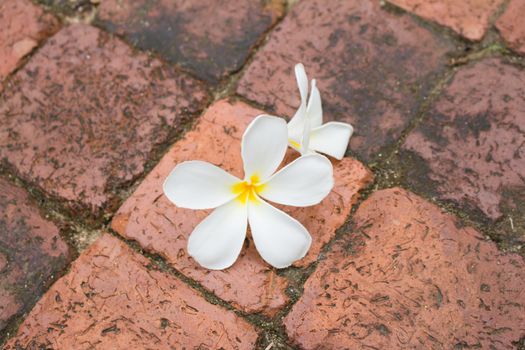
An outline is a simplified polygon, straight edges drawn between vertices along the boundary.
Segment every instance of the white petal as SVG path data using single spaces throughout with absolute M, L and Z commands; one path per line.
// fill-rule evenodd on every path
M 303 63 L 299 63 L 295 65 L 295 73 L 298 87 L 300 92 L 301 100 L 305 105 L 306 103 L 307 96 L 308 90 L 308 80 Z
M 328 195 L 332 188 L 334 183 L 333 176 L 333 168 L 331 162 L 324 156 L 317 154 L 310 154 L 301 157 L 289 164 L 271 177 L 260 192 L 260 196 L 266 199 L 276 203 L 294 206 L 308 206 L 317 204 Z
M 322 125 L 322 104 L 319 90 L 317 88 L 315 79 L 312 80 L 312 84 L 310 96 L 308 103 L 307 112 L 307 117 L 310 121 L 311 128 L 316 128 Z
M 188 244 L 188 253 L 203 267 L 214 270 L 220 270 L 231 266 L 237 258 L 242 248 L 247 228 L 247 206 L 242 204 L 235 200 L 232 200 L 216 209 L 197 226 L 189 237 Z
M 193 209 L 206 209 L 215 208 L 235 198 L 236 194 L 232 191 L 232 187 L 241 180 L 214 165 L 203 161 L 187 161 L 177 165 L 168 176 L 163 185 L 163 189 L 164 193 L 169 200 L 179 207 Z
M 289 136 L 291 139 L 297 142 L 300 142 L 303 129 L 303 125 L 306 115 L 307 104 L 308 84 L 308 79 L 306 74 L 305 69 L 302 63 L 298 63 L 295 67 L 295 72 L 297 83 L 299 89 L 301 100 L 300 105 L 296 112 L 288 124 Z
M 249 202 L 248 211 L 248 218 L 255 245 L 262 258 L 271 265 L 277 268 L 283 268 L 289 266 L 295 261 L 304 257 L 309 249 L 311 244 L 311 237 L 307 230 L 296 220 L 262 200 Z
M 260 181 L 265 181 L 272 175 L 283 160 L 287 147 L 287 129 L 285 120 L 281 118 L 265 115 L 260 115 L 253 120 L 246 130 L 243 136 L 241 149 L 242 153 L 242 158 L 244 163 L 245 179 L 248 179 L 254 175 L 258 176 Z
M 300 150 L 300 146 L 303 135 L 303 131 L 305 127 L 305 123 L 303 122 L 307 119 L 305 118 L 301 118 L 301 123 L 291 123 L 296 119 L 294 119 L 288 123 L 288 140 L 290 147 L 291 147 L 299 151 Z
M 306 118 L 304 123 L 304 127 L 302 136 L 299 150 L 301 154 L 301 155 L 305 155 L 309 153 L 309 142 L 311 130 L 311 126 L 310 119 Z
M 349 140 L 353 132 L 353 128 L 350 124 L 338 122 L 329 122 L 318 128 L 313 129 L 310 135 L 310 140 L 309 149 L 320 152 L 331 156 L 339 160 L 343 158 L 348 146 Z

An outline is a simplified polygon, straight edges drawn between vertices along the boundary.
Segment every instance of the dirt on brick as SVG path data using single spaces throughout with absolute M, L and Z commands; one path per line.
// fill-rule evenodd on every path
M 152 50 L 168 61 L 176 64 L 202 79 L 215 84 L 230 74 L 239 70 L 263 35 L 284 13 L 284 3 L 280 0 L 263 1 L 241 0 L 218 2 L 214 0 L 199 1 L 177 0 L 132 0 L 105 0 L 100 5 L 95 23 L 110 32 L 118 34 L 134 46 L 144 50 Z
M 460 35 L 470 40 L 478 41 L 482 39 L 489 27 L 491 17 L 505 1 L 503 0 L 465 0 L 461 1 L 449 0 L 386 0 L 406 10 L 424 18 L 438 23 L 445 26 L 449 27 Z
M 525 12 L 525 2 L 518 0 L 511 0 L 502 16 L 498 20 L 496 23 L 496 27 L 501 34 L 506 43 L 514 50 L 521 55 L 525 55 L 525 22 L 523 19 Z
M 38 207 L 25 190 L 0 176 L 0 343 L 2 339 L 4 330 L 10 321 L 30 310 L 34 304 L 67 265 L 72 255 L 69 247 L 61 237 L 57 226 L 42 216 Z
M 41 8 L 32 4 L 30 0 L 2 0 L 0 3 L 0 93 L 2 90 L 2 81 L 22 63 L 24 57 L 34 49 L 45 39 L 57 31 L 60 27 L 59 21 L 52 15 L 46 12 Z
M 257 339 L 257 334 L 253 327 L 230 312 L 210 304 L 189 287 L 173 277 L 150 268 L 149 260 L 135 253 L 120 240 L 105 234 L 73 263 L 70 272 L 53 286 L 39 302 L 21 326 L 17 335 L 6 343 L 5 349 L 32 348 L 48 348 L 58 345 L 64 349 L 123 348 L 140 349 L 144 348 L 167 349 L 191 347 L 196 348 L 252 349 Z
M 367 347 L 376 348 L 457 348 L 470 347 L 512 349 L 525 330 L 525 318 L 521 312 L 525 301 L 521 286 L 525 271 L 525 262 L 519 255 L 501 253 L 494 243 L 486 240 L 471 227 L 458 227 L 455 218 L 419 197 L 401 189 L 395 188 L 374 192 L 359 208 L 353 218 L 354 227 L 337 242 L 304 286 L 305 292 L 284 320 L 289 337 L 302 349 L 315 349 L 322 348 L 339 349 Z
M 413 165 L 406 168 L 407 172 L 403 177 L 403 182 L 429 196 L 452 202 L 488 225 L 498 224 L 500 238 L 519 245 L 525 243 L 525 227 L 522 219 L 525 215 L 524 175 L 525 171 L 525 132 L 520 128 L 524 123 L 525 100 L 523 96 L 523 87 L 525 80 L 525 71 L 498 58 L 489 58 L 470 64 L 457 73 L 430 109 L 428 118 L 409 134 L 402 147 L 401 158 Z
M 168 348 L 176 343 L 180 347 L 271 350 L 373 348 L 485 348 L 525 350 L 523 282 L 525 275 L 525 204 L 522 117 L 525 28 L 521 22 L 521 0 L 388 0 L 384 1 L 304 0 L 211 1 L 169 0 L 0 0 L 0 63 L 0 210 L 0 263 L 0 348 L 11 335 L 6 349 L 67 348 Z M 288 269 L 274 270 L 259 258 L 249 233 L 242 254 L 231 269 L 207 272 L 186 255 L 188 233 L 208 212 L 177 209 L 161 193 L 161 182 L 178 162 L 190 159 L 208 160 L 241 177 L 239 143 L 244 128 L 255 115 L 266 111 L 289 119 L 300 103 L 292 66 L 303 61 L 310 78 L 316 78 L 321 91 L 325 119 L 352 122 L 356 131 L 344 161 L 333 162 L 337 187 L 319 207 L 286 210 L 306 225 L 314 237 L 311 253 Z M 69 273 L 44 292 L 69 267 Z M 217 101 L 201 116 L 210 100 Z M 298 156 L 290 151 L 287 162 Z
M 4 158 L 22 179 L 38 187 L 48 196 L 66 202 L 70 210 L 77 216 L 96 216 L 106 211 L 113 211 L 119 203 L 116 193 L 121 188 L 127 186 L 143 173 L 146 164 L 157 148 L 183 129 L 185 124 L 204 108 L 208 95 L 204 86 L 186 74 L 164 65 L 158 60 L 134 51 L 118 39 L 91 26 L 78 24 L 66 27 L 48 41 L 29 63 L 12 78 L 9 87 L 0 98 L 0 118 L 3 128 L 0 132 L 0 157 Z

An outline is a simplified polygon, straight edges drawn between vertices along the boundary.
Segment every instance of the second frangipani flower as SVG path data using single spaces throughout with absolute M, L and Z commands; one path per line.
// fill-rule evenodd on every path
M 320 202 L 333 188 L 333 172 L 331 163 L 326 157 L 316 154 L 302 156 L 276 172 L 285 155 L 287 147 L 287 123 L 281 118 L 262 115 L 253 120 L 244 133 L 241 146 L 241 153 L 244 169 L 244 180 L 239 179 L 216 166 L 202 161 L 190 161 L 179 164 L 170 174 L 164 184 L 164 194 L 178 207 L 193 209 L 216 209 L 195 228 L 188 240 L 188 253 L 201 265 L 210 269 L 220 270 L 231 266 L 236 260 L 243 246 L 248 224 L 257 250 L 265 261 L 277 268 L 284 268 L 305 256 L 311 244 L 311 237 L 307 230 L 296 220 L 268 203 L 264 199 L 281 204 L 301 207 L 314 205 Z
M 301 103 L 298 109 L 288 125 L 288 131 L 289 145 L 304 155 L 314 152 L 320 152 L 331 156 L 339 160 L 343 158 L 348 145 L 349 140 L 353 132 L 353 128 L 350 124 L 339 122 L 330 122 L 322 125 L 323 114 L 320 94 L 316 84 L 316 80 L 312 79 L 310 96 L 307 102 L 308 88 L 308 79 L 303 65 L 300 63 L 295 66 L 295 74 L 300 93 Z

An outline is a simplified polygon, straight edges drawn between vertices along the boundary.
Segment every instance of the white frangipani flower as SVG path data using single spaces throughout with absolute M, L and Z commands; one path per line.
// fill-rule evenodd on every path
M 188 252 L 200 265 L 213 270 L 225 269 L 235 262 L 242 248 L 246 233 L 248 222 L 256 248 L 264 260 L 276 268 L 284 268 L 305 256 L 311 244 L 311 236 L 299 222 L 280 210 L 267 203 L 264 199 L 280 204 L 303 207 L 318 204 L 333 188 L 333 174 L 332 165 L 326 157 L 316 154 L 312 154 L 300 157 L 276 172 L 285 155 L 287 147 L 287 129 L 285 119 L 262 115 L 252 121 L 243 135 L 241 149 L 245 178 L 241 180 L 212 164 L 201 161 L 187 161 L 176 166 L 165 181 L 163 188 L 165 194 L 169 200 L 179 207 L 193 209 L 216 209 L 195 228 L 188 240 Z
M 339 122 L 330 122 L 322 124 L 323 114 L 320 94 L 314 78 L 311 82 L 311 89 L 310 96 L 307 103 L 308 87 L 308 79 L 303 64 L 300 63 L 295 66 L 295 74 L 301 97 L 301 104 L 293 117 L 288 124 L 288 141 L 290 146 L 298 151 L 303 155 L 315 152 L 323 153 L 340 160 L 344 157 L 350 138 L 353 132 L 353 128 L 350 124 Z

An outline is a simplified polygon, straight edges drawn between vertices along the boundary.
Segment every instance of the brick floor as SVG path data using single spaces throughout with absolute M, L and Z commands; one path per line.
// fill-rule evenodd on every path
M 370 159 L 382 147 L 397 139 L 412 117 L 419 104 L 417 99 L 428 93 L 434 76 L 443 69 L 446 62 L 445 53 L 454 48 L 451 44 L 434 36 L 430 32 L 416 24 L 409 16 L 393 14 L 381 8 L 376 1 L 341 0 L 301 0 L 270 36 L 270 40 L 257 54 L 240 81 L 237 93 L 266 106 L 280 115 L 291 116 L 299 105 L 299 96 L 292 67 L 298 62 L 304 63 L 310 78 L 316 78 L 322 96 L 325 119 L 349 122 L 356 126 L 354 135 L 351 140 L 351 149 L 366 159 Z
M 486 240 L 471 227 L 461 227 L 453 216 L 442 213 L 440 209 L 411 193 L 398 188 L 377 191 L 363 203 L 354 216 L 355 228 L 340 240 L 306 283 L 304 294 L 284 320 L 288 335 L 303 349 L 339 349 L 358 348 L 391 349 L 411 348 L 432 349 L 457 349 L 477 347 L 485 349 L 514 349 L 512 342 L 518 341 L 525 331 L 525 295 L 522 290 L 525 276 L 525 262 L 519 255 L 503 255 L 493 243 Z
M 113 220 L 112 227 L 126 238 L 137 240 L 146 249 L 162 255 L 178 270 L 197 281 L 220 297 L 249 312 L 263 312 L 271 315 L 286 302 L 287 298 L 285 294 L 286 280 L 278 275 L 258 256 L 251 239 L 232 268 L 222 271 L 210 271 L 202 268 L 186 254 L 187 238 L 197 224 L 207 215 L 209 211 L 196 211 L 177 208 L 162 195 L 162 183 L 176 164 L 185 160 L 203 160 L 211 162 L 242 178 L 242 165 L 240 157 L 240 138 L 245 128 L 252 119 L 261 112 L 241 102 L 231 103 L 227 101 L 219 101 L 212 106 L 201 119 L 197 127 L 175 144 L 129 199 L 121 207 Z M 357 191 L 366 185 L 371 179 L 371 174 L 361 163 L 347 157 L 342 161 L 335 164 L 335 189 L 320 205 L 306 208 L 283 208 L 288 213 L 302 222 L 313 236 L 313 242 L 309 254 L 296 265 L 303 266 L 314 261 L 325 243 L 335 235 L 335 230 L 343 224 L 353 204 L 357 198 Z
M 137 47 L 158 52 L 162 57 L 187 69 L 200 78 L 214 83 L 241 68 L 254 46 L 283 13 L 285 3 L 281 0 L 264 1 L 260 0 L 227 0 L 223 1 L 207 0 L 198 2 L 187 0 L 104 0 L 99 8 L 97 24 L 110 31 L 117 33 Z
M 433 21 L 450 28 L 466 38 L 474 41 L 481 40 L 488 29 L 490 19 L 504 2 L 504 0 L 464 0 L 460 1 L 452 0 L 386 0 L 406 10 L 424 18 Z
M 0 0 L 0 349 L 260 349 L 525 349 L 525 32 L 523 0 L 201 0 Z M 308 255 L 288 269 L 276 270 L 264 262 L 257 252 L 249 232 L 236 264 L 222 272 L 203 269 L 186 253 L 189 234 L 210 212 L 177 208 L 162 194 L 162 183 L 174 167 L 185 160 L 205 160 L 242 178 L 241 136 L 252 119 L 264 112 L 290 118 L 300 104 L 293 65 L 303 62 L 310 79 L 315 78 L 323 100 L 324 120 L 350 122 L 355 128 L 347 158 L 332 161 L 336 187 L 321 204 L 306 208 L 277 206 L 304 224 L 314 239 Z M 66 240 L 90 242 L 82 252 L 72 250 Z M 285 164 L 299 155 L 289 149 Z M 109 222 L 115 236 L 104 232 Z
M 0 177 L 0 338 L 2 338 L 2 331 L 11 319 L 29 310 L 34 304 L 53 280 L 56 274 L 63 270 L 66 266 L 70 257 L 69 248 L 59 235 L 59 229 L 51 222 L 42 217 L 35 202 L 31 200 L 25 190 Z
M 29 63 L 13 77 L 11 85 L 0 98 L 0 158 L 6 158 L 20 176 L 42 188 L 48 195 L 72 202 L 71 206 L 76 209 L 79 204 L 94 211 L 111 205 L 115 190 L 130 182 L 143 172 L 145 164 L 154 150 L 203 108 L 207 96 L 204 88 L 185 74 L 178 72 L 145 54 L 135 52 L 116 38 L 87 25 L 73 25 L 62 30 L 48 41 L 44 47 L 36 53 Z
M 39 302 L 20 328 L 17 335 L 6 344 L 5 350 L 22 348 L 41 349 L 183 349 L 253 349 L 257 336 L 253 327 L 230 312 L 207 302 L 198 293 L 175 278 L 152 268 L 147 259 L 131 251 L 124 243 L 106 233 L 76 260 L 68 274 L 57 282 Z
M 15 70 L 25 56 L 38 46 L 41 41 L 59 29 L 59 22 L 51 15 L 46 13 L 39 7 L 33 4 L 28 0 L 0 0 L 0 91 L 2 91 L 2 82 L 8 74 Z
M 521 127 L 525 124 L 525 70 L 505 63 L 499 59 L 488 59 L 471 65 L 459 71 L 440 97 L 434 104 L 427 119 L 414 131 L 408 137 L 402 149 L 407 151 L 406 157 L 412 160 L 413 165 L 408 167 L 406 181 L 417 190 L 444 200 L 451 200 L 473 213 L 479 213 L 493 221 L 505 216 L 505 227 L 508 234 L 525 235 L 525 186 L 523 176 L 525 172 L 525 134 Z
M 521 0 L 511 0 L 502 16 L 498 20 L 496 23 L 497 28 L 508 45 L 517 52 L 525 56 L 525 21 L 523 20 L 525 13 L 525 3 Z

